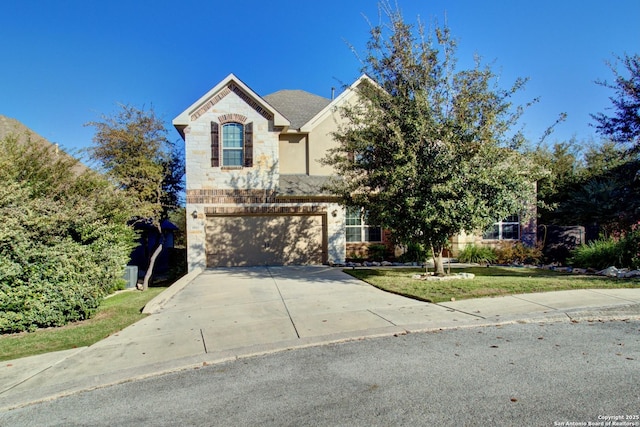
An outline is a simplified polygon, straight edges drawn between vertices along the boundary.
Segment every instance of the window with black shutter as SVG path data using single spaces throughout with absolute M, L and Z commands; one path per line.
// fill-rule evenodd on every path
M 252 123 L 243 124 L 234 122 L 226 123 L 220 125 L 215 122 L 211 122 L 211 163 L 212 167 L 229 167 L 234 168 L 249 167 L 253 167 L 253 128 Z

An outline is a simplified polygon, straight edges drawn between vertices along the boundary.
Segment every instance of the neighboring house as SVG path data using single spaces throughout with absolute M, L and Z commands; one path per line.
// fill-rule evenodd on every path
M 323 185 L 335 172 L 318 161 L 336 144 L 331 135 L 340 119 L 335 109 L 355 96 L 354 90 L 366 76 L 360 78 L 333 100 L 298 90 L 284 90 L 261 97 L 235 76 L 230 74 L 172 121 L 185 141 L 186 169 L 187 253 L 189 269 L 222 266 L 343 263 L 350 254 L 365 255 L 368 244 L 384 244 L 392 248 L 389 234 L 367 223 L 361 210 L 341 208 L 336 198 L 321 191 Z M 503 223 L 498 231 L 507 229 Z
M 57 155 L 73 158 L 59 147 L 58 143 L 53 143 L 36 133 L 20 122 L 15 119 L 0 115 L 0 140 L 10 137 L 15 138 L 19 144 L 26 144 L 29 142 L 34 143 L 53 151 Z M 78 160 L 72 169 L 75 173 L 80 174 L 90 169 Z

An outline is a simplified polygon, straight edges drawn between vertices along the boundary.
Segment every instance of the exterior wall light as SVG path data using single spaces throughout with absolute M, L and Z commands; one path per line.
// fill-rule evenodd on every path
M 198 218 L 198 214 L 197 210 L 194 210 L 191 215 L 193 219 L 197 219 Z

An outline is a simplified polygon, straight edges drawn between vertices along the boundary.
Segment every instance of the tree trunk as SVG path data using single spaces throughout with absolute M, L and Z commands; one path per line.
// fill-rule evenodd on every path
M 444 265 L 442 260 L 442 256 L 443 248 L 441 247 L 437 248 L 432 245 L 431 246 L 433 259 L 434 261 L 434 265 L 435 275 L 438 276 L 445 276 Z
M 164 241 L 164 237 L 161 229 L 159 226 L 159 243 L 152 255 L 149 262 L 142 285 L 140 290 L 144 291 L 148 289 L 149 282 L 150 282 L 157 257 L 159 256 L 163 248 Z

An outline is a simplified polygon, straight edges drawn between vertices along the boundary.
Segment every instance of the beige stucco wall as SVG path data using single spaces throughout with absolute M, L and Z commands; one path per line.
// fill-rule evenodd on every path
M 307 142 L 307 136 L 304 134 L 281 134 L 279 144 L 279 169 L 281 174 L 308 174 Z
M 317 175 L 324 176 L 333 175 L 334 171 L 332 167 L 321 164 L 319 161 L 326 156 L 328 150 L 337 146 L 337 142 L 333 138 L 331 133 L 336 131 L 337 127 L 338 113 L 334 112 L 315 126 L 309 134 L 309 175 Z

